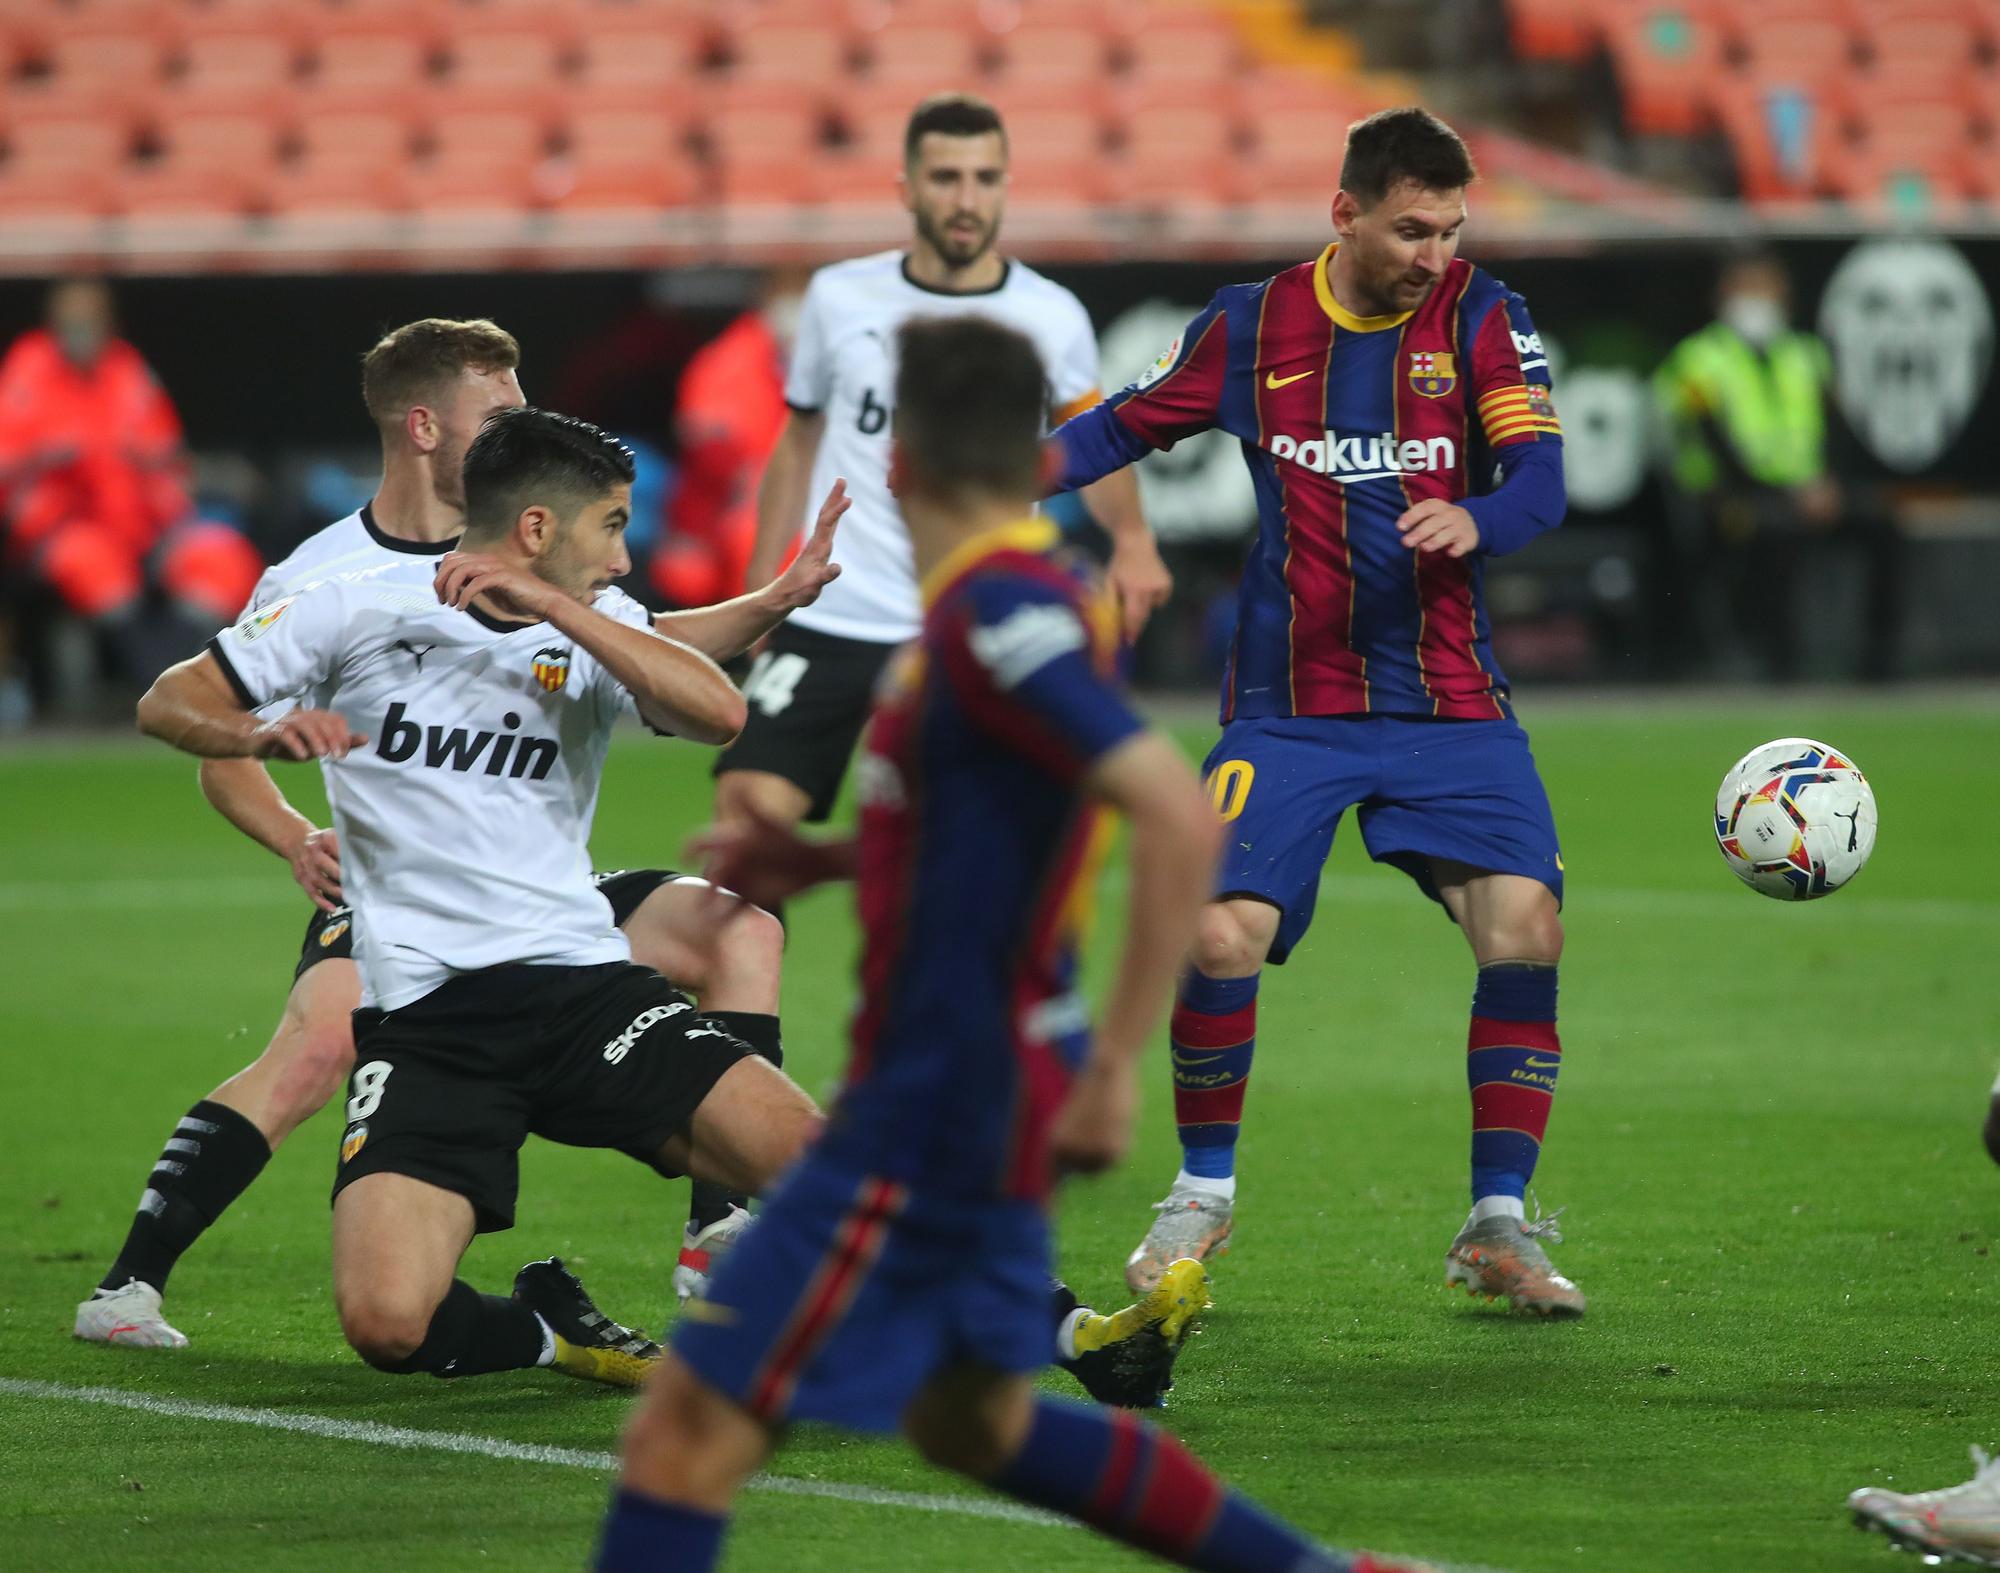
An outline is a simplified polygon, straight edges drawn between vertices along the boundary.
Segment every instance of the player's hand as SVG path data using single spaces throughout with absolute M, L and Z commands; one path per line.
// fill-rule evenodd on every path
M 257 758 L 298 761 L 342 758 L 352 749 L 366 744 L 370 739 L 354 732 L 343 717 L 330 711 L 299 709 L 257 727 L 250 735 L 253 756 Z
M 1171 594 L 1174 583 L 1149 532 L 1117 539 L 1106 574 L 1119 602 L 1123 637 L 1127 643 L 1135 642 L 1153 611 L 1165 603 Z
M 294 879 L 321 910 L 330 912 L 342 903 L 337 831 L 328 828 L 311 830 L 292 851 L 290 861 Z
M 1462 558 L 1477 549 L 1480 543 L 1478 525 L 1466 508 L 1439 498 L 1422 500 L 1406 511 L 1396 521 L 1403 545 L 1413 551 L 1442 552 L 1453 559 Z
M 747 808 L 746 817 L 706 827 L 691 838 L 685 850 L 688 859 L 701 868 L 712 889 L 711 921 L 724 922 L 747 903 L 770 909 L 830 877 L 824 845 L 801 835 L 790 825 Z
M 476 598 L 484 596 L 496 614 L 531 621 L 544 621 L 564 592 L 531 573 L 490 554 L 453 551 L 443 556 L 433 583 L 440 603 L 458 610 L 468 610 Z
M 804 545 L 788 567 L 771 581 L 770 588 L 775 610 L 786 614 L 813 603 L 827 585 L 841 574 L 841 566 L 830 561 L 838 522 L 852 505 L 844 478 L 836 478 L 819 511 L 813 528 Z
M 1081 1072 L 1050 1130 L 1051 1155 L 1060 1170 L 1091 1175 L 1112 1168 L 1125 1157 L 1130 1145 L 1140 1098 L 1135 1067 L 1128 1060 L 1112 1064 L 1095 1056 Z

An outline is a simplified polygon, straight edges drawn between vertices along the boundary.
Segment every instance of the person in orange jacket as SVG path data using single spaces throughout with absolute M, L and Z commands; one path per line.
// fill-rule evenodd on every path
M 247 600 L 263 567 L 255 548 L 231 527 L 196 517 L 189 492 L 182 428 L 173 404 L 138 351 L 116 335 L 111 294 L 100 280 L 73 278 L 56 282 L 49 292 L 45 326 L 21 335 L 0 361 L 0 567 L 49 589 L 69 611 L 114 633 L 131 626 L 149 584 L 158 586 L 182 612 L 212 628 L 228 621 Z
M 690 359 L 679 384 L 675 411 L 680 454 L 679 483 L 667 507 L 667 530 L 650 568 L 654 587 L 676 606 L 698 607 L 741 594 L 756 533 L 757 486 L 787 416 L 782 380 L 803 292 L 803 273 L 783 270 L 765 279 L 756 302 Z

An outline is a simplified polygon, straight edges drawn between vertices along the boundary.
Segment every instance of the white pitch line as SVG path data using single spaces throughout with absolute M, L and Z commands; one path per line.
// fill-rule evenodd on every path
M 275 1409 L 210 1403 L 99 1386 L 74 1386 L 44 1381 L 0 1377 L 0 1395 L 111 1407 L 176 1418 L 238 1424 L 376 1446 L 471 1455 L 612 1473 L 619 1462 L 611 1452 L 522 1442 L 465 1433 L 426 1430 Z M 872 1507 L 889 1507 L 1071 1530 L 1083 1527 L 1070 1519 L 1011 1503 L 964 1496 L 890 1490 L 847 1483 L 760 1474 L 749 1481 L 750 1490 L 837 1500 Z M 1432 1563 L 1439 1573 L 1503 1573 L 1498 1569 L 1471 1565 Z

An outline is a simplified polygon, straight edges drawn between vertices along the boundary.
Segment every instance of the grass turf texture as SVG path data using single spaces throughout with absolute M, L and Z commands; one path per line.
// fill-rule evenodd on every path
M 1528 717 L 1563 832 L 1571 887 L 1562 1022 L 1568 1057 L 1538 1188 L 1570 1231 L 1555 1257 L 1593 1301 L 1580 1325 L 1525 1324 L 1441 1288 L 1442 1251 L 1463 1215 L 1467 1114 L 1461 1055 L 1472 970 L 1459 938 L 1399 875 L 1369 866 L 1345 825 L 1314 930 L 1292 963 L 1267 975 L 1243 1147 L 1237 1249 L 1215 1267 L 1217 1306 L 1184 1363 L 1167 1422 L 1218 1469 L 1329 1539 L 1526 1572 L 1873 1568 L 1887 1553 L 1845 1525 L 1843 1493 L 1890 1477 L 1907 1490 L 1964 1479 L 1964 1443 L 2000 1437 L 2000 1375 L 1993 1370 L 1995 1174 L 1976 1138 L 1996 1041 L 1992 959 L 2000 934 L 2000 846 L 1988 827 L 2000 718 L 1990 704 L 1838 701 L 1729 707 L 1545 705 Z M 0 1375 L 598 1450 L 614 1446 L 626 1398 L 539 1372 L 448 1383 L 370 1373 L 341 1346 L 327 1288 L 326 1190 L 340 1126 L 334 1109 L 309 1124 L 175 1274 L 166 1305 L 194 1346 L 174 1355 L 74 1344 L 68 1320 L 121 1238 L 148 1165 L 178 1114 L 261 1048 L 280 1006 L 305 913 L 282 868 L 205 810 L 189 762 L 140 744 L 18 748 L 0 766 L 0 1019 L 8 1097 L 0 1185 Z M 382 1447 L 0 1394 L 0 1562 L 11 1568 L 338 1569 L 579 1566 L 591 1542 L 606 1483 L 589 1470 Z M 1833 900 L 1787 908 L 1737 887 L 1713 849 L 1707 809 L 1722 769 L 1755 742 L 1800 731 L 1827 737 L 1870 771 L 1884 816 L 1874 865 Z M 658 1327 L 685 1195 L 612 1156 L 529 1145 L 518 1228 L 474 1244 L 465 1275 L 501 1292 L 523 1259 L 560 1251 L 612 1314 Z M 1138 1561 L 1074 1531 L 764 1493 L 746 1497 L 730 1547 L 734 1568 L 1111 1568 Z M 1138 1152 L 1119 1174 L 1069 1189 L 1060 1227 L 1064 1270 L 1086 1299 L 1121 1304 L 1120 1266 L 1176 1164 L 1163 1054 L 1151 1063 Z M 700 751 L 630 739 L 614 753 L 594 844 L 600 867 L 670 861 L 709 800 Z M 844 895 L 798 903 L 785 1000 L 789 1062 L 808 1089 L 825 1090 L 839 1065 L 855 933 Z M 960 1492 L 897 1446 L 806 1428 L 774 1463 L 780 1473 L 891 1489 Z M 303 803 L 320 801 L 312 773 L 280 777 Z M 1103 959 L 1119 913 L 1115 887 L 1104 901 Z

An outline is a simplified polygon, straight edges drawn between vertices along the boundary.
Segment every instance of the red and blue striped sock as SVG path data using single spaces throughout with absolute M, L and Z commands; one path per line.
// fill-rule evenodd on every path
M 1257 974 L 1246 978 L 1210 978 L 1191 968 L 1185 975 L 1170 1023 L 1175 1113 L 1184 1154 L 1183 1167 L 1188 1175 L 1219 1180 L 1232 1178 L 1243 1104 L 1255 1045 Z
M 1474 1205 L 1490 1197 L 1522 1198 L 1535 1170 L 1547 1125 L 1560 1066 L 1561 1050 L 1556 1026 L 1558 970 L 1554 965 L 1500 961 L 1480 968 L 1472 1007 L 1467 1062 L 1472 1105 L 1471 1188 Z
M 1128 1412 L 1038 1396 L 1030 1429 L 1019 1452 L 991 1485 L 1018 1499 L 1074 1517 L 1109 1536 L 1183 1566 L 1218 1573 L 1349 1573 L 1355 1564 L 1330 1552 L 1223 1483 L 1174 1439 Z
M 598 1573 L 705 1573 L 717 1564 L 728 1518 L 664 1501 L 621 1487 L 615 1491 L 592 1568 Z

